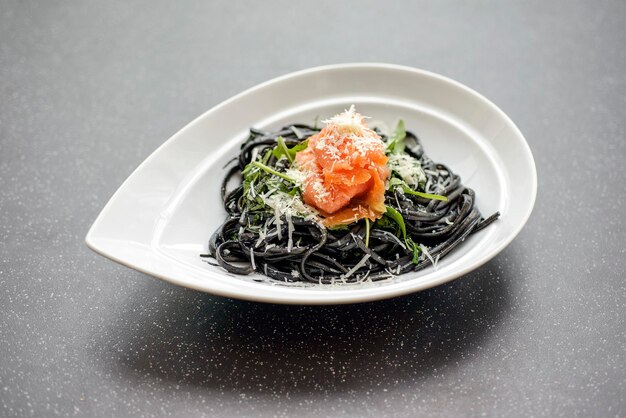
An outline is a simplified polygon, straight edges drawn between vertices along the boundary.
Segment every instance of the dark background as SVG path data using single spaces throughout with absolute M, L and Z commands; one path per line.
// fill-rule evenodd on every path
M 115 2 L 1 1 L 0 15 L 0 415 L 193 416 L 330 416 L 626 416 L 625 228 L 626 88 L 626 3 L 622 1 L 476 2 L 411 1 L 377 2 L 293 1 L 233 2 Z M 422 293 L 383 302 L 333 307 L 298 307 L 265 305 L 216 297 L 167 284 L 113 263 L 89 251 L 82 241 L 91 223 L 117 187 L 146 156 L 191 119 L 234 94 L 275 76 L 317 65 L 358 61 L 388 62 L 418 67 L 447 75 L 479 91 L 503 109 L 524 132 L 537 162 L 539 189 L 534 213 L 517 239 L 490 263 L 461 279 Z

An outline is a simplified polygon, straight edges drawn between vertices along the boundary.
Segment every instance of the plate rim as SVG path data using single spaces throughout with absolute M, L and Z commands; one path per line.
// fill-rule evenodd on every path
M 343 304 L 359 303 L 392 298 L 425 290 L 456 279 L 477 269 L 495 257 L 515 239 L 526 224 L 533 211 L 537 193 L 537 174 L 535 161 L 528 142 L 520 130 L 508 115 L 487 98 L 471 88 L 455 80 L 430 71 L 403 65 L 369 62 L 355 62 L 319 66 L 288 73 L 257 84 L 221 102 L 199 115 L 176 132 L 154 150 L 147 158 L 143 160 L 121 184 L 109 199 L 92 224 L 85 238 L 86 245 L 95 252 L 122 265 L 143 273 L 180 286 L 216 295 L 257 302 L 287 304 L 314 305 Z M 295 293 L 271 294 L 262 293 L 252 294 L 221 288 L 213 288 L 209 289 L 195 285 L 168 275 L 161 274 L 157 271 L 150 271 L 109 253 L 98 245 L 94 232 L 98 224 L 107 214 L 116 199 L 123 190 L 128 182 L 140 172 L 176 137 L 182 134 L 208 115 L 243 97 L 272 85 L 312 73 L 347 69 L 361 70 L 366 69 L 376 69 L 409 72 L 419 75 L 434 78 L 467 92 L 497 113 L 501 120 L 518 135 L 529 165 L 530 197 L 528 208 L 510 234 L 476 263 L 472 263 L 436 280 L 423 283 L 415 283 L 410 287 L 411 280 L 406 280 L 406 286 L 400 287 L 380 286 L 378 292 L 359 294 L 359 290 L 369 290 L 373 288 L 352 289 L 348 292 L 325 292 L 322 297 L 313 298 L 310 289 L 289 288 Z M 303 290 L 310 297 L 297 297 Z

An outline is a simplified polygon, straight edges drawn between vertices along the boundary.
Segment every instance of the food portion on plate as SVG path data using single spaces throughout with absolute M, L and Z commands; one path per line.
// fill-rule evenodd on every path
M 390 135 L 367 126 L 366 118 L 351 108 L 324 121 L 324 128 L 294 123 L 274 133 L 252 129 L 239 154 L 231 163 L 222 185 L 222 198 L 228 218 L 214 233 L 209 242 L 209 254 L 202 256 L 212 258 L 228 272 L 238 274 L 259 273 L 281 282 L 348 283 L 383 280 L 433 265 L 463 242 L 467 236 L 481 230 L 499 217 L 498 211 L 485 219 L 474 205 L 475 192 L 461 183 L 461 178 L 443 164 L 433 162 L 425 153 L 416 135 L 406 130 L 402 119 Z M 230 191 L 229 184 L 235 180 L 239 183 Z

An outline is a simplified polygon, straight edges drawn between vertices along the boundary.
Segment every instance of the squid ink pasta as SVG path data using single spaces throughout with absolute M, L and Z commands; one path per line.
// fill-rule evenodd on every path
M 228 272 L 240 275 L 256 272 L 282 282 L 307 282 L 323 284 L 357 283 L 387 279 L 433 265 L 459 246 L 470 235 L 478 232 L 499 218 L 498 211 L 485 219 L 475 205 L 475 193 L 446 165 L 432 161 L 425 152 L 416 134 L 406 130 L 401 120 L 391 134 L 368 128 L 365 119 L 352 108 L 325 121 L 324 129 L 303 124 L 288 125 L 273 133 L 252 128 L 237 157 L 230 162 L 221 187 L 221 198 L 228 217 L 210 237 L 207 255 Z

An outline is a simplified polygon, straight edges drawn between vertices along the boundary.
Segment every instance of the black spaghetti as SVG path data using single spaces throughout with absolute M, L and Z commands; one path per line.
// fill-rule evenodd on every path
M 419 270 L 434 264 L 456 248 L 471 234 L 479 231 L 500 217 L 498 212 L 484 219 L 475 205 L 475 192 L 463 185 L 460 177 L 444 164 L 433 162 L 425 153 L 417 136 L 405 130 L 402 121 L 390 136 L 377 132 L 388 159 L 389 176 L 385 182 L 384 200 L 385 210 L 375 220 L 365 217 L 349 223 L 331 227 L 324 225 L 324 212 L 303 202 L 303 189 L 308 179 L 297 170 L 296 155 L 307 148 L 309 138 L 320 133 L 318 128 L 302 124 L 289 125 L 274 133 L 252 129 L 238 156 L 230 162 L 221 189 L 221 195 L 228 218 L 214 233 L 209 242 L 209 254 L 202 256 L 214 258 L 227 272 L 243 275 L 258 272 L 278 281 L 295 282 L 302 281 L 322 284 L 376 281 Z M 235 180 L 240 184 L 228 191 L 228 185 Z

